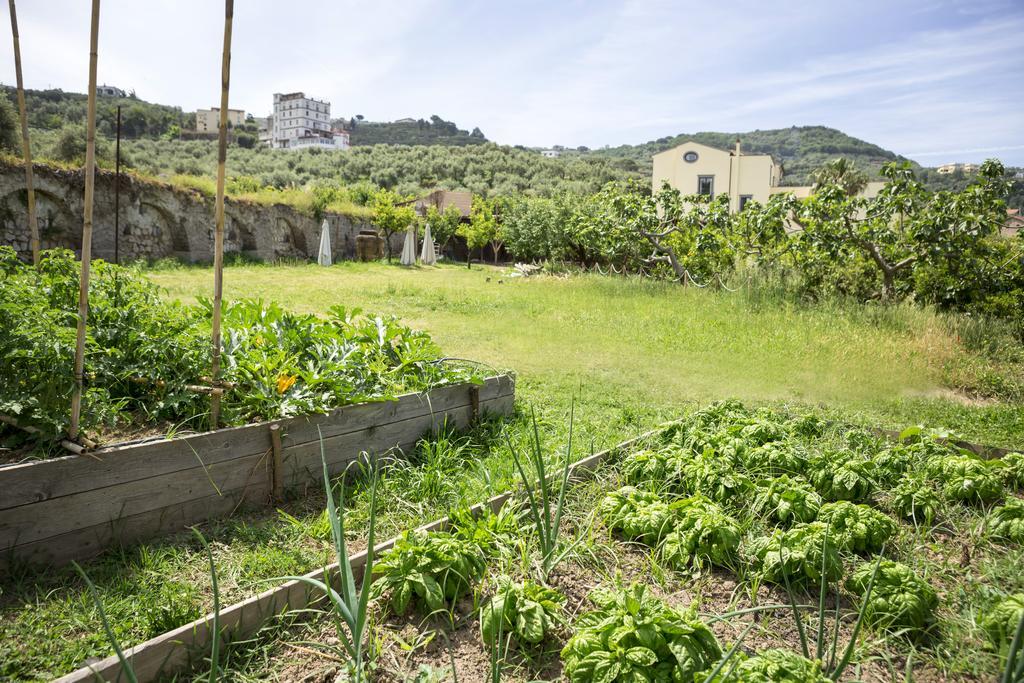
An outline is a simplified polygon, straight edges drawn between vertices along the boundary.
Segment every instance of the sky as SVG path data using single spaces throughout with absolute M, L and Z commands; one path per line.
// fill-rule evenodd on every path
M 738 132 L 803 125 L 827 125 L 929 165 L 996 157 L 1011 165 L 1024 166 L 1024 0 L 884 0 L 794 2 L 617 0 L 524 0 L 500 3 L 489 0 L 323 0 L 319 1 L 235 0 L 230 106 L 261 116 L 270 113 L 273 93 L 299 91 L 331 101 L 334 117 L 361 114 L 372 121 L 438 115 L 502 144 L 586 146 L 633 144 L 686 132 L 711 131 Z M 99 39 L 98 81 L 135 91 L 140 98 L 192 110 L 219 104 L 223 9 L 220 0 L 102 0 Z M 25 87 L 85 92 L 88 81 L 89 0 L 18 0 Z M 15 82 L 11 42 L 0 44 L 0 81 Z

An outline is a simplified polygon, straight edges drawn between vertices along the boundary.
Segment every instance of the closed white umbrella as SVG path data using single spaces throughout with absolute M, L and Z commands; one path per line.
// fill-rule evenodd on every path
M 318 256 L 318 263 L 323 266 L 332 266 L 332 258 L 329 225 L 327 219 L 324 219 L 321 229 L 321 235 Z
M 434 243 L 431 234 L 429 222 L 425 227 L 425 231 L 421 250 L 420 259 L 424 265 L 433 265 L 437 262 Z
M 409 266 L 415 265 L 416 261 L 416 239 L 414 226 L 410 225 L 407 231 L 402 252 L 400 261 L 402 265 Z

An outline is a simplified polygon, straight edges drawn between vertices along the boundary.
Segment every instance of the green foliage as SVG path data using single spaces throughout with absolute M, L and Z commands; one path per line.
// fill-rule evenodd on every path
M 0 97 L 0 150 L 20 153 L 21 148 L 19 116 L 16 107 L 12 100 L 5 97 Z
M 981 617 L 980 622 L 992 645 L 999 651 L 1005 651 L 1009 646 L 1019 622 L 1024 618 L 1024 593 L 1017 593 L 1008 596 L 998 601 L 985 613 Z
M 409 329 L 390 318 L 360 316 L 358 312 L 335 308 L 329 320 L 289 313 L 274 305 L 250 300 L 223 304 L 222 379 L 233 384 L 222 396 L 222 418 L 229 424 L 329 410 L 340 405 L 384 398 L 470 377 L 465 372 L 436 363 L 441 353 L 426 334 Z M 208 409 L 208 399 L 186 388 L 209 372 L 210 305 L 187 306 L 162 301 L 155 286 L 135 269 L 94 261 L 90 281 L 90 307 L 86 343 L 86 371 L 89 376 L 83 401 L 83 426 L 90 429 L 131 417 L 185 421 L 200 427 Z M 79 266 L 72 251 L 46 251 L 37 269 L 3 258 L 7 275 L 0 279 L 0 327 L 8 332 L 0 337 L 0 351 L 6 360 L 0 367 L 0 411 L 41 430 L 47 439 L 65 430 L 72 386 Z
M 997 470 L 1002 476 L 1003 482 L 1007 488 L 1019 490 L 1024 489 L 1024 453 L 1017 452 L 1013 452 L 1005 455 L 997 461 L 995 466 Z
M 566 597 L 557 591 L 528 579 L 518 584 L 507 577 L 499 577 L 495 584 L 493 596 L 480 607 L 480 625 L 482 641 L 486 644 L 495 642 L 498 633 L 514 636 L 520 644 L 537 644 L 542 642 L 557 624 L 562 623 L 562 607 Z
M 743 463 L 748 472 L 767 476 L 790 475 L 795 475 L 806 472 L 809 458 L 805 450 L 791 440 L 780 440 L 762 444 L 745 452 L 742 456 Z
M 800 477 L 784 475 L 772 479 L 756 482 L 754 496 L 751 510 L 754 514 L 768 516 L 784 525 L 802 522 L 810 522 L 815 520 L 822 503 L 821 497 L 807 481 Z
M 932 458 L 926 465 L 928 474 L 939 482 L 943 497 L 952 501 L 976 504 L 989 504 L 1001 498 L 1004 492 L 998 467 L 973 455 L 950 455 Z
M 741 536 L 741 530 L 736 520 L 727 514 L 715 503 L 703 496 L 698 495 L 673 503 L 672 507 L 677 520 L 673 528 L 664 538 L 658 550 L 662 559 L 674 567 L 680 569 L 692 566 L 700 570 L 705 563 L 715 566 L 733 566 L 736 558 Z
M 420 119 L 413 121 L 373 122 L 355 119 L 349 121 L 350 131 L 350 141 L 353 146 L 382 145 L 447 145 L 454 146 L 477 145 L 488 142 L 486 138 L 477 127 L 471 132 L 460 129 L 452 122 L 446 121 L 434 114 L 429 120 Z
M 702 494 L 721 504 L 730 504 L 743 499 L 751 493 L 753 488 L 750 478 L 731 465 L 729 461 L 718 456 L 712 450 L 707 450 L 695 458 L 681 458 L 679 469 L 681 476 L 681 487 L 685 493 Z
M 656 493 L 639 490 L 630 485 L 605 495 L 599 504 L 598 511 L 610 529 L 619 530 L 628 539 L 639 540 L 651 546 L 657 545 L 674 527 L 677 521 L 676 512 L 678 504 L 666 502 Z
M 985 525 L 990 536 L 999 540 L 1017 544 L 1024 544 L 1024 499 L 1014 498 L 1007 501 L 1004 505 L 994 508 L 989 515 Z
M 627 588 L 621 587 L 611 590 L 598 590 L 590 595 L 596 609 L 582 614 L 575 624 L 575 632 L 561 652 L 565 668 L 565 676 L 574 683 L 624 683 L 636 681 L 669 682 L 690 682 L 698 672 L 709 669 L 721 656 L 721 650 L 715 637 L 707 626 L 693 616 L 671 608 L 661 601 L 646 594 L 646 586 L 634 584 Z
M 791 651 L 782 649 L 768 649 L 759 652 L 755 655 L 750 657 L 741 656 L 742 661 L 726 675 L 719 674 L 712 678 L 703 678 L 699 676 L 694 680 L 703 683 L 772 683 L 827 683 L 831 680 L 823 674 L 820 661 L 813 661 Z
M 867 623 L 883 629 L 906 630 L 912 635 L 919 635 L 919 631 L 928 629 L 934 619 L 934 611 L 938 604 L 937 594 L 928 582 L 920 577 L 908 565 L 888 560 L 881 560 L 870 596 L 864 610 L 864 617 Z M 875 568 L 876 561 L 866 561 L 859 565 L 846 582 L 846 587 L 859 598 L 864 596 Z
M 843 573 L 837 545 L 829 532 L 826 540 L 826 525 L 820 521 L 804 524 L 799 524 L 788 530 L 777 529 L 767 536 L 754 539 L 747 550 L 758 573 L 764 580 L 782 584 L 787 580 L 795 586 L 804 584 L 817 585 L 822 581 L 822 568 L 824 567 L 825 581 L 836 581 Z
M 911 520 L 916 524 L 930 525 L 938 515 L 942 502 L 940 497 L 933 484 L 925 477 L 920 474 L 907 473 L 889 492 L 889 509 L 895 514 L 902 518 Z
M 429 613 L 450 608 L 456 599 L 469 592 L 473 584 L 481 578 L 486 566 L 479 547 L 468 541 L 443 532 L 427 533 L 416 531 L 407 531 L 400 536 L 393 548 L 382 555 L 375 568 L 376 577 L 372 589 L 373 598 L 386 597 L 388 606 L 397 614 L 404 614 L 412 604 L 421 605 Z
M 374 196 L 372 202 L 373 213 L 372 218 L 374 225 L 383 233 L 387 258 L 390 263 L 392 256 L 391 236 L 399 232 L 405 231 L 416 222 L 417 218 L 415 211 L 411 205 L 398 205 L 405 199 L 394 192 L 386 189 L 381 189 Z
M 511 546 L 520 534 L 520 526 L 518 516 L 511 505 L 505 505 L 496 513 L 486 507 L 477 514 L 465 507 L 459 508 L 449 513 L 450 533 L 456 537 L 467 541 L 479 547 L 488 555 L 493 555 L 501 548 Z
M 849 451 L 827 451 L 815 458 L 810 464 L 811 481 L 823 498 L 833 501 L 850 501 L 859 502 L 869 500 L 875 488 L 876 465 L 871 459 Z
M 851 503 L 849 500 L 823 504 L 818 515 L 818 521 L 830 525 L 830 538 L 834 538 L 839 549 L 862 554 L 878 552 L 895 534 L 898 527 L 897 523 L 883 513 L 866 505 Z
M 450 204 L 442 213 L 437 207 L 430 205 L 427 210 L 423 223 L 430 226 L 432 239 L 443 248 L 457 232 L 462 220 L 462 212 L 456 207 Z

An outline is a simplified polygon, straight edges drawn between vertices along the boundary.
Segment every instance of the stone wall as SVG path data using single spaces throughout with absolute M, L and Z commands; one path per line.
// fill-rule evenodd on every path
M 171 257 L 194 262 L 212 261 L 214 218 L 214 200 L 198 192 L 180 189 L 122 174 L 121 179 L 119 261 Z M 225 254 L 236 253 L 268 261 L 285 258 L 316 259 L 322 222 L 284 205 L 267 206 L 228 199 L 225 206 Z M 81 170 L 67 170 L 36 164 L 34 174 L 37 218 L 42 248 L 66 247 L 80 253 L 84 198 L 84 176 Z M 0 244 L 13 246 L 23 258 L 31 258 L 24 167 L 0 162 Z M 92 252 L 94 257 L 114 261 L 115 176 L 111 172 L 96 171 Z M 360 230 L 371 226 L 367 221 L 340 215 L 327 215 L 335 260 L 355 258 L 355 237 Z M 402 234 L 391 241 L 400 254 Z

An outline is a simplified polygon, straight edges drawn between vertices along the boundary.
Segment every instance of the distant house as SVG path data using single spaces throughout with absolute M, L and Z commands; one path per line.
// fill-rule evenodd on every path
M 416 119 L 410 118 L 409 116 L 405 118 L 397 119 L 392 123 L 403 124 L 407 124 L 416 123 Z
M 1020 216 L 1020 209 L 1007 209 L 1007 218 L 1001 230 L 1001 235 L 1008 237 L 1016 237 L 1024 228 L 1024 216 Z
M 273 97 L 273 113 L 271 121 L 271 146 L 275 148 L 292 149 L 317 148 L 322 149 L 347 148 L 347 137 L 345 146 L 341 147 L 336 139 L 330 123 L 331 103 L 323 100 L 307 97 L 301 91 L 287 94 L 275 93 Z
M 96 87 L 96 92 L 98 96 L 109 97 L 125 98 L 127 95 L 125 91 L 117 87 L 104 84 Z
M 196 111 L 196 131 L 204 133 L 213 133 L 217 132 L 219 127 L 220 111 L 218 107 L 207 109 L 200 109 Z M 235 127 L 242 125 L 245 121 L 245 114 L 244 110 L 236 109 L 228 109 L 228 122 L 230 126 Z
M 945 175 L 959 171 L 966 174 L 977 173 L 980 168 L 978 164 L 968 163 L 947 163 L 936 168 L 937 173 Z
M 540 151 L 540 152 L 543 157 L 548 158 L 557 158 L 561 156 L 561 151 L 554 149 L 544 149 Z
M 334 139 L 334 145 L 336 149 L 349 149 L 351 145 L 350 142 L 350 133 L 346 130 L 338 128 L 333 128 L 332 132 Z
M 765 204 L 772 194 L 790 193 L 799 198 L 811 195 L 812 186 L 780 186 L 783 168 L 770 154 L 744 154 L 738 139 L 734 148 L 728 151 L 689 140 L 671 149 L 653 156 L 652 189 L 657 192 L 665 181 L 684 196 L 697 194 L 714 197 L 724 193 L 728 195 L 731 212 L 739 212 L 752 200 Z M 869 182 L 861 196 L 874 197 L 883 186 L 883 182 Z
M 418 215 L 423 216 L 431 205 L 442 213 L 452 206 L 456 207 L 460 212 L 463 222 L 468 222 L 472 205 L 472 193 L 467 191 L 435 190 L 425 196 L 405 202 L 401 205 L 412 205 Z

